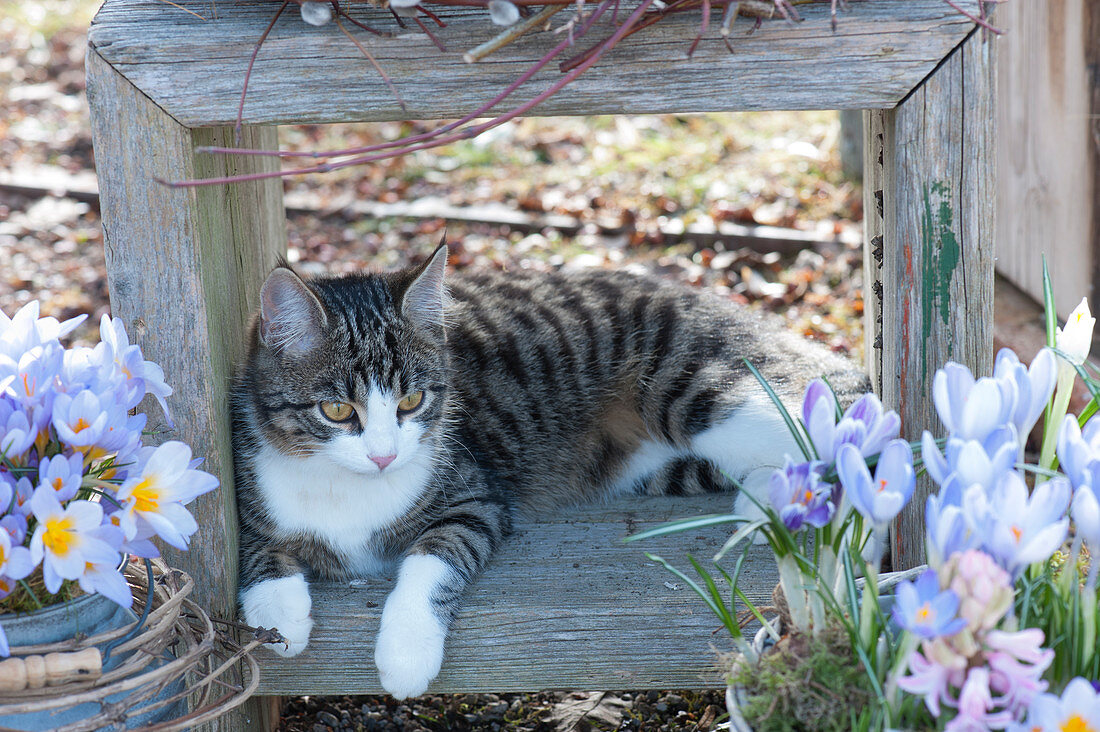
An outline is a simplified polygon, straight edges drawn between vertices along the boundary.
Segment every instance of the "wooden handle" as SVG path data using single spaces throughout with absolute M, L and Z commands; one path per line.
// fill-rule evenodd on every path
M 102 675 L 102 659 L 98 649 L 93 647 L 81 651 L 35 655 L 6 659 L 0 663 L 0 692 L 13 692 L 28 689 L 37 689 L 46 686 L 56 686 L 79 680 L 94 680 Z

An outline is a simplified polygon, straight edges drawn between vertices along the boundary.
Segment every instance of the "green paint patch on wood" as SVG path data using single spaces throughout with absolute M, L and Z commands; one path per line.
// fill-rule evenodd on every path
M 937 181 L 929 185 L 925 184 L 923 194 L 923 209 L 921 217 L 921 251 L 922 270 L 921 275 L 922 343 L 926 344 L 931 335 L 933 318 L 938 316 L 944 325 L 948 325 L 951 313 L 950 287 L 954 272 L 960 262 L 961 250 L 953 228 L 953 216 L 950 187 L 942 181 Z M 928 366 L 927 358 L 922 358 L 922 378 L 927 378 Z M 947 344 L 948 358 L 952 355 L 953 343 L 950 337 Z

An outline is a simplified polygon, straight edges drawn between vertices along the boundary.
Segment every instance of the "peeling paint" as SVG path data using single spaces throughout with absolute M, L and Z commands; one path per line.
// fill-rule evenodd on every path
M 927 353 L 927 343 L 932 334 L 933 319 L 938 315 L 944 326 L 948 326 L 951 316 L 950 288 L 954 273 L 960 262 L 961 250 L 953 228 L 953 211 L 951 205 L 951 191 L 948 185 L 940 180 L 924 187 L 921 220 L 921 301 L 922 319 L 921 323 L 923 347 Z M 950 336 L 950 328 L 945 328 L 943 332 L 947 338 L 947 357 L 953 357 L 953 340 Z M 927 378 L 928 358 L 922 358 L 922 378 Z

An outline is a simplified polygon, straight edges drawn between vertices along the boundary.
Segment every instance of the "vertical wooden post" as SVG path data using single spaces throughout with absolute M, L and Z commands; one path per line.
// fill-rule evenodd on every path
M 165 552 L 169 563 L 190 573 L 196 582 L 194 599 L 215 616 L 231 619 L 236 613 L 237 529 L 227 399 L 233 369 L 246 347 L 246 319 L 257 304 L 261 281 L 286 246 L 281 184 L 276 180 L 230 187 L 171 189 L 153 179 L 179 180 L 265 169 L 274 164 L 266 160 L 195 155 L 196 145 L 232 143 L 232 128 L 189 129 L 180 125 L 118 73 L 90 46 L 86 59 L 87 87 L 99 181 L 109 287 L 113 314 L 123 318 L 132 341 L 140 343 L 146 356 L 162 366 L 174 391 L 168 402 L 176 428 L 168 432 L 155 404 L 147 405 L 151 429 L 164 430 L 157 439 L 182 439 L 205 461 L 203 468 L 221 478 L 220 489 L 195 501 L 190 507 L 199 525 L 188 552 Z M 257 701 L 210 727 L 220 729 L 260 728 L 266 705 Z M 241 142 L 248 147 L 276 147 L 276 128 L 247 127 Z
M 884 235 L 882 278 L 883 352 L 882 394 L 884 402 L 901 413 L 904 437 L 915 440 L 925 428 L 942 434 L 932 401 L 932 380 L 937 369 L 950 359 L 968 365 L 976 375 L 990 374 L 992 363 L 995 209 L 995 106 L 994 39 L 976 30 L 900 106 L 884 113 L 883 197 Z M 895 569 L 912 566 L 924 561 L 924 502 L 930 486 L 925 482 L 896 523 L 893 546 Z
M 883 208 L 884 110 L 864 110 L 863 115 L 863 150 L 862 154 L 863 172 L 864 241 L 863 254 L 864 351 L 866 368 L 876 394 L 882 396 L 882 351 L 883 347 L 882 318 L 883 285 L 882 276 L 884 233 L 884 215 Z
M 1086 40 L 1085 59 L 1089 92 L 1089 108 L 1086 143 L 1090 168 L 1092 172 L 1092 196 L 1085 204 L 1091 208 L 1091 222 L 1087 244 L 1091 255 L 1093 266 L 1091 282 L 1090 301 L 1095 303 L 1100 293 L 1100 0 L 1089 0 L 1085 3 L 1083 24 L 1084 36 Z M 1093 352 L 1099 352 L 1096 342 L 1100 335 L 1095 335 L 1094 339 Z

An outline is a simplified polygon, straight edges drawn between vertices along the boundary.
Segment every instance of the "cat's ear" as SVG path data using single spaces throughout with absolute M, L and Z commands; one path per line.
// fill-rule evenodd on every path
M 445 241 L 436 250 L 431 257 L 421 268 L 405 291 L 402 300 L 402 313 L 418 325 L 430 328 L 442 327 L 445 299 L 444 276 L 448 253 Z
M 320 344 L 327 322 L 327 317 L 322 304 L 296 273 L 285 267 L 277 267 L 268 277 L 261 290 L 260 322 L 259 326 L 260 336 L 266 346 L 278 352 L 293 355 L 300 355 L 310 351 Z

